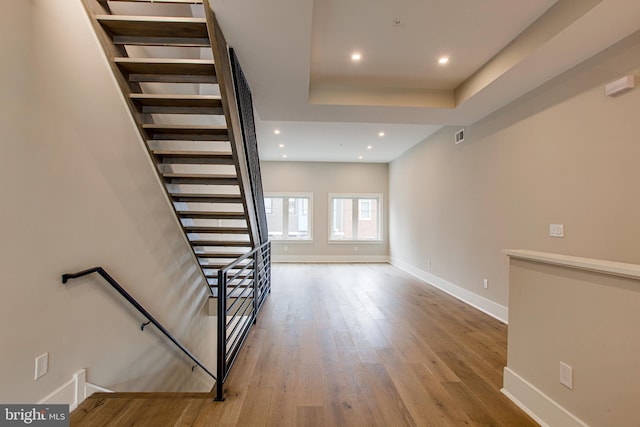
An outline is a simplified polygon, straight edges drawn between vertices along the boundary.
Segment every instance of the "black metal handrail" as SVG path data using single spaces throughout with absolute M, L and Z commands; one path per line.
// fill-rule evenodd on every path
M 224 400 L 224 394 L 223 387 L 230 370 L 235 361 L 252 325 L 256 322 L 257 315 L 271 287 L 271 251 L 270 241 L 268 241 L 246 253 L 218 271 L 217 285 L 218 309 L 218 353 L 216 393 L 215 399 L 219 401 Z M 229 297 L 236 299 L 231 304 L 227 304 Z M 242 262 L 251 259 L 250 263 Z
M 95 267 L 75 273 L 62 274 L 62 283 L 66 284 L 69 279 L 74 279 L 94 273 L 98 274 L 108 283 L 149 321 L 141 325 L 141 329 L 144 330 L 145 326 L 151 323 L 157 327 L 161 332 L 198 366 L 202 369 L 213 379 L 217 381 L 217 378 L 185 347 L 161 324 L 143 307 L 112 277 L 101 267 Z M 194 366 L 192 370 L 196 367 Z

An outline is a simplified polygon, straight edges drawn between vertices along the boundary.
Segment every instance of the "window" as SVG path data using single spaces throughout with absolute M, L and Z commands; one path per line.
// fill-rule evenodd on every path
M 359 201 L 358 199 L 359 209 L 359 216 L 360 220 L 370 220 L 372 219 L 371 212 L 371 200 L 360 199 Z
M 265 204 L 267 216 L 268 233 L 271 240 L 312 240 L 311 219 L 310 217 L 312 198 L 310 194 L 274 194 L 265 196 Z
M 330 241 L 381 241 L 381 208 L 382 194 L 360 194 L 356 195 L 340 194 L 329 194 L 330 216 L 331 220 L 329 237 Z

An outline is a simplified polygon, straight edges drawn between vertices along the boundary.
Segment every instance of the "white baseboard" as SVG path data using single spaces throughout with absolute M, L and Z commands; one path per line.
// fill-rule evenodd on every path
M 391 264 L 408 273 L 447 293 L 489 315 L 497 319 L 506 324 L 508 323 L 508 308 L 459 286 L 432 274 L 419 269 L 409 264 L 392 257 Z
M 69 410 L 72 411 L 89 396 L 96 392 L 112 392 L 111 390 L 86 382 L 86 369 L 81 369 L 74 374 L 71 380 L 70 380 L 39 401 L 38 404 L 69 404 Z
M 500 391 L 505 395 L 543 427 L 588 427 L 588 425 L 567 410 L 509 368 L 505 366 L 504 371 L 503 387 Z
M 388 263 L 390 258 L 386 255 L 274 255 L 272 257 L 272 262 L 277 263 Z

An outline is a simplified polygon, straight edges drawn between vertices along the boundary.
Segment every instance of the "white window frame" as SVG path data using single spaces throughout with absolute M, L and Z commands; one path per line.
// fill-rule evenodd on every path
M 285 192 L 264 192 L 264 198 L 283 198 L 283 235 L 278 237 L 269 237 L 270 240 L 276 242 L 280 241 L 308 243 L 313 242 L 313 193 Z M 289 200 L 297 198 L 308 198 L 308 210 L 307 214 L 308 218 L 309 236 L 305 238 L 293 237 L 288 237 L 290 208 Z
M 379 244 L 384 242 L 383 232 L 384 228 L 383 201 L 383 193 L 329 193 L 328 198 L 328 244 L 351 244 L 355 243 L 362 244 Z M 356 201 L 354 210 L 352 208 L 352 223 L 353 235 L 357 237 L 357 224 L 360 211 L 360 205 L 359 200 L 364 199 L 378 199 L 378 210 L 377 239 L 360 239 L 356 238 L 348 239 L 339 239 L 333 238 L 332 228 L 333 224 L 333 200 L 337 198 L 340 199 L 348 199 Z M 364 220 L 370 220 L 371 216 L 368 218 L 360 218 Z

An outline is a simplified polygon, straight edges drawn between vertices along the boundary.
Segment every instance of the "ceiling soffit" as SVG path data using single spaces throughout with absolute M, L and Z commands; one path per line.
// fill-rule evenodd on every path
M 361 1 L 332 1 L 314 1 L 309 89 L 309 103 L 320 105 L 380 106 L 454 109 L 469 100 L 527 58 L 588 12 L 603 0 L 514 2 L 509 0 L 496 0 L 474 4 L 464 0 L 443 2 L 435 1 L 423 2 L 419 5 L 409 0 L 391 3 L 385 7 L 369 8 Z M 353 51 L 362 51 L 363 59 L 357 63 L 352 63 L 347 56 Z M 440 55 L 451 55 L 452 61 L 448 66 L 439 66 L 436 61 Z M 409 12 L 410 16 L 405 19 L 402 15 Z

